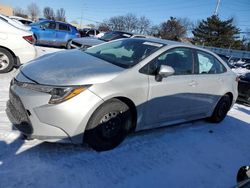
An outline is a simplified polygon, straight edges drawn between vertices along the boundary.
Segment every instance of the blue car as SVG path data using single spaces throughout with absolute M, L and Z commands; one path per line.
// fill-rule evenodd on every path
M 31 28 L 31 30 L 34 34 L 34 36 L 36 40 L 36 44 L 39 45 L 44 45 L 62 47 L 70 48 L 70 44 L 72 39 L 80 37 L 80 35 L 75 27 L 67 23 L 63 22 L 48 20 L 43 20 L 38 22 L 30 24 Z

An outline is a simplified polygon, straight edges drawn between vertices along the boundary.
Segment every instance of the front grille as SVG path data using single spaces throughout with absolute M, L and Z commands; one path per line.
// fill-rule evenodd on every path
M 7 103 L 7 107 L 6 111 L 9 118 L 16 128 L 25 134 L 31 134 L 33 130 L 29 119 L 25 109 L 19 97 L 10 89 L 9 97 L 9 101 Z

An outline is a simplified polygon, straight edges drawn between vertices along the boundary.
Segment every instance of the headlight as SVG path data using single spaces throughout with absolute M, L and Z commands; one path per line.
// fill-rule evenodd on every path
M 74 97 L 82 92 L 87 89 L 91 85 L 81 86 L 64 87 L 48 86 L 35 84 L 20 82 L 14 79 L 13 79 L 11 83 L 11 84 L 15 84 L 21 87 L 33 90 L 39 92 L 47 93 L 51 95 L 51 97 L 49 103 L 50 104 L 56 104 L 61 103 Z
M 57 104 L 65 101 L 70 99 L 79 94 L 85 90 L 86 90 L 86 87 L 73 87 L 75 88 L 70 87 L 67 87 L 63 88 L 53 88 L 50 92 L 51 96 L 52 95 L 50 100 L 49 103 L 52 104 Z

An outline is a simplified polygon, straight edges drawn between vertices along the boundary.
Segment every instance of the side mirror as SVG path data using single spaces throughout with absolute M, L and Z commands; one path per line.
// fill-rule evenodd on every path
M 43 30 L 45 30 L 45 27 L 42 25 L 39 27 Z
M 159 82 L 162 81 L 163 78 L 173 75 L 175 72 L 175 70 L 170 66 L 165 65 L 161 65 L 157 74 L 155 78 L 155 80 Z

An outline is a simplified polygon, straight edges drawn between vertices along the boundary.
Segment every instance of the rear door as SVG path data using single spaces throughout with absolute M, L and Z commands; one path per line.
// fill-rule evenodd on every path
M 214 108 L 214 107 L 219 99 L 223 93 L 226 82 L 226 76 L 224 73 L 226 72 L 226 68 L 219 61 L 216 57 L 211 54 L 204 51 L 199 50 L 195 50 L 196 64 L 197 64 L 195 72 L 196 73 L 197 87 L 198 92 L 201 95 L 197 95 L 197 100 L 199 101 L 200 107 L 200 111 L 205 113 L 208 115 L 210 115 Z
M 69 25 L 62 23 L 57 23 L 57 29 L 56 36 L 57 40 L 56 38 L 57 45 L 62 46 L 66 46 L 66 45 L 71 38 L 70 36 L 71 34 L 71 30 L 69 26 Z

